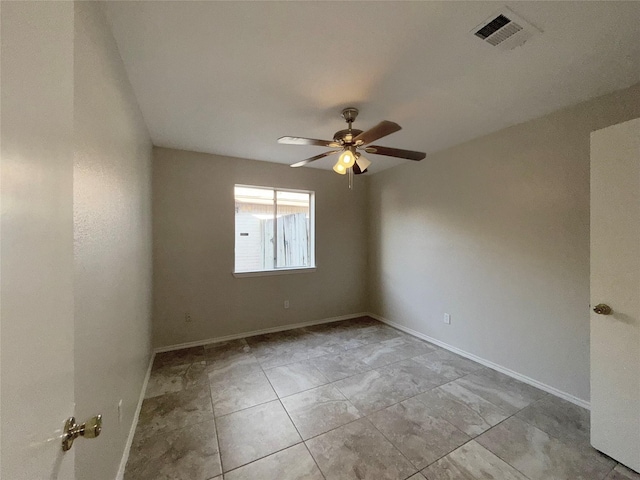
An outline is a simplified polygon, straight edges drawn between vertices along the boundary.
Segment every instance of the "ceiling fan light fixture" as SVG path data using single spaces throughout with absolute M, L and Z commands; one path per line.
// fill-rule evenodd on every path
M 367 158 L 363 156 L 358 153 L 357 156 L 356 162 L 361 171 L 364 172 L 371 164 L 371 163 Z
M 346 168 L 350 168 L 354 165 L 356 158 L 356 154 L 351 147 L 349 147 L 340 155 L 339 159 L 339 163 L 345 167 Z
M 337 173 L 343 175 L 345 175 L 347 171 L 347 168 L 339 159 L 337 163 L 334 165 L 333 170 Z
M 374 145 L 369 145 L 373 142 L 401 130 L 400 125 L 385 119 L 366 131 L 352 128 L 352 124 L 358 115 L 358 109 L 349 106 L 342 111 L 342 116 L 348 125 L 347 129 L 340 130 L 333 135 L 333 140 L 323 140 L 311 138 L 286 136 L 278 138 L 278 143 L 283 144 L 319 146 L 325 146 L 337 149 L 299 161 L 289 166 L 294 167 L 300 167 L 337 153 L 339 157 L 337 163 L 333 166 L 333 170 L 340 175 L 348 175 L 350 180 L 350 188 L 353 184 L 353 176 L 367 172 L 368 168 L 372 163 L 361 155 L 356 149 L 360 149 L 368 153 L 416 161 L 426 158 L 426 153 Z

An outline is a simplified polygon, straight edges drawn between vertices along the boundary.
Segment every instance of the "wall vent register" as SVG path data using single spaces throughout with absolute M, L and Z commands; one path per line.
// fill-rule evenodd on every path
M 516 14 L 505 6 L 501 11 L 493 15 L 472 30 L 473 34 L 490 45 L 505 50 L 511 50 L 522 45 L 535 35 L 541 33 L 541 30 L 531 24 Z

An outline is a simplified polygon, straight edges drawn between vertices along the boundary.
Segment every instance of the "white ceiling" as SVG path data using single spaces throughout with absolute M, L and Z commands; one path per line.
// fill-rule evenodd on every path
M 324 2 L 265 2 L 111 1 L 106 8 L 117 44 L 155 145 L 289 164 L 324 151 L 321 147 L 280 146 L 275 139 L 284 135 L 330 139 L 334 132 L 345 127 L 339 111 L 348 105 L 361 109 L 354 127 L 365 130 L 384 119 L 398 122 L 404 129 L 374 143 L 431 153 L 578 102 L 640 82 L 640 2 Z M 544 32 L 521 47 L 507 52 L 493 48 L 468 32 L 505 5 Z M 372 172 L 407 162 L 370 154 Z M 331 169 L 335 156 L 313 163 L 317 167 Z

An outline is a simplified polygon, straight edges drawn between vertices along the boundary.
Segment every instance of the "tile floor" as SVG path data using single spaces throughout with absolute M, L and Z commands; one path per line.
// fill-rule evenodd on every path
M 640 480 L 640 476 L 589 447 L 589 415 L 586 410 L 435 346 L 409 336 L 367 317 L 362 318 L 163 353 L 156 356 L 125 474 L 125 480 L 308 480 L 361 479 L 386 480 Z

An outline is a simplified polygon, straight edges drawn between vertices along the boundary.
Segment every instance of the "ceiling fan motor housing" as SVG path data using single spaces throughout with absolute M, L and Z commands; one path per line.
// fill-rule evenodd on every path
M 353 139 L 362 132 L 362 130 L 354 129 L 348 130 L 350 129 L 345 129 L 339 131 L 335 133 L 333 138 L 336 142 L 340 142 L 342 144 L 347 145 L 351 144 Z

